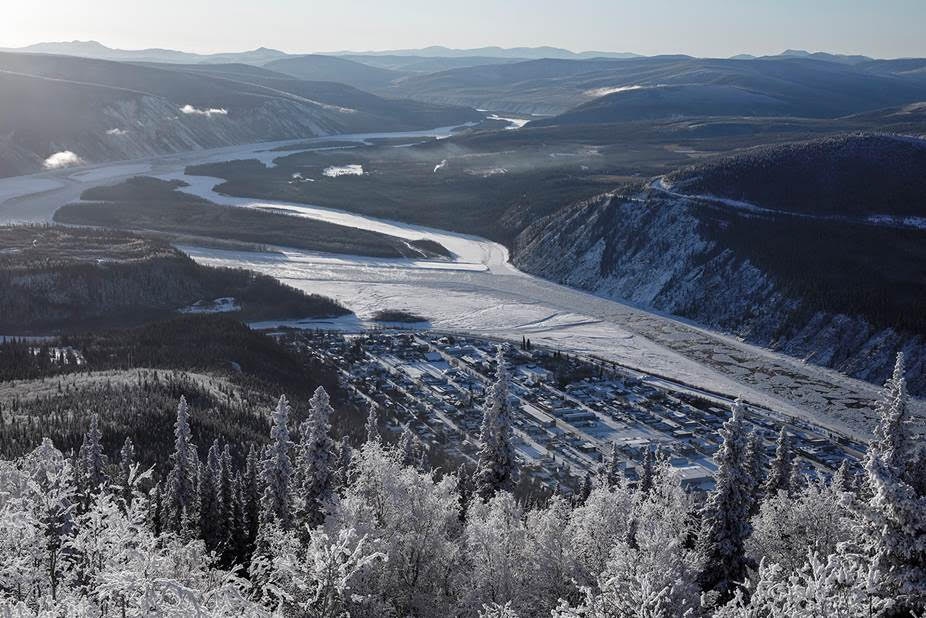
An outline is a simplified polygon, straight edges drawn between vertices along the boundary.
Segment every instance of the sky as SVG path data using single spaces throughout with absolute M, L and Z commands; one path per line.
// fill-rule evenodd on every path
M 119 49 L 158 47 L 203 53 L 238 51 L 264 46 L 293 53 L 410 48 L 438 45 L 461 48 L 495 45 L 504 47 L 550 45 L 578 51 L 627 51 L 645 54 L 683 53 L 698 56 L 725 57 L 739 53 L 774 54 L 789 48 L 840 53 L 860 53 L 876 57 L 926 56 L 926 0 L 326 0 L 44 0 L 37 2 L 10 0 L 0 11 L 0 47 L 17 47 L 44 41 L 96 40 Z

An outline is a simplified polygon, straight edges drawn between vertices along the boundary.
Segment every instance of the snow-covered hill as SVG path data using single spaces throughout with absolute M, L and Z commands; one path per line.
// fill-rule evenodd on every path
M 854 239 L 841 249 L 871 267 L 867 273 L 857 272 L 849 262 L 845 273 L 835 268 L 828 280 L 819 271 L 847 256 L 834 254 L 833 246 L 809 247 L 792 222 L 733 211 L 729 208 L 654 191 L 631 195 L 607 195 L 573 206 L 535 224 L 520 236 L 514 254 L 514 264 L 527 272 L 611 298 L 622 299 L 695 320 L 701 324 L 731 332 L 748 340 L 872 382 L 882 382 L 889 374 L 895 353 L 904 351 L 909 361 L 912 391 L 926 392 L 926 340 L 920 331 L 898 321 L 893 310 L 916 312 L 917 299 L 922 297 L 924 280 L 897 281 L 896 304 L 880 314 L 882 299 L 868 297 L 891 283 L 890 264 L 910 256 L 904 250 L 923 245 L 926 235 L 914 230 L 820 223 Z M 884 268 L 871 264 L 860 239 L 873 234 L 888 235 L 898 242 L 882 246 Z M 862 288 L 856 296 L 812 292 L 829 287 L 838 290 L 840 285 Z M 794 272 L 805 261 L 815 264 L 806 268 L 803 281 Z M 770 253 L 789 263 L 787 269 L 767 258 Z M 861 281 L 867 275 L 884 281 Z M 802 230 L 810 224 L 801 219 Z

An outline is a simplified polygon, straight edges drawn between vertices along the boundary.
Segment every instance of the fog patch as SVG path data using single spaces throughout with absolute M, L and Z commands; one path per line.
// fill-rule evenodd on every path
M 352 175 L 361 176 L 365 173 L 361 164 L 352 164 L 351 165 L 341 166 L 332 166 L 327 168 L 323 171 L 323 175 L 328 177 L 335 178 L 341 176 L 345 176 Z
M 214 116 L 227 116 L 228 113 L 226 109 L 222 108 L 216 108 L 200 109 L 188 104 L 180 109 L 181 113 L 188 115 L 203 116 L 210 118 Z
M 55 153 L 48 157 L 43 163 L 43 167 L 46 169 L 58 169 L 81 165 L 84 163 L 83 159 L 73 152 L 68 150 Z

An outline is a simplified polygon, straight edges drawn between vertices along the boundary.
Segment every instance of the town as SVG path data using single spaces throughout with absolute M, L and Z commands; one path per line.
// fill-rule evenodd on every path
M 508 398 L 513 420 L 513 442 L 520 471 L 548 488 L 570 493 L 588 476 L 601 473 L 605 467 L 634 481 L 638 478 L 647 450 L 667 458 L 686 489 L 706 492 L 713 487 L 714 455 L 721 441 L 718 431 L 729 415 L 730 401 L 707 393 L 697 393 L 673 383 L 601 361 L 567 355 L 555 350 L 535 348 L 527 338 L 518 345 L 454 334 L 384 330 L 353 334 L 331 331 L 277 331 L 270 333 L 302 354 L 310 354 L 338 368 L 342 384 L 359 406 L 373 406 L 396 435 L 408 429 L 425 449 L 436 450 L 452 461 L 474 464 L 479 445 L 483 393 L 495 374 L 495 351 L 502 344 L 511 379 Z M 773 456 L 778 432 L 786 424 L 802 474 L 825 479 L 846 459 L 855 468 L 866 447 L 857 441 L 806 421 L 747 404 L 747 420 L 764 442 L 768 457 Z

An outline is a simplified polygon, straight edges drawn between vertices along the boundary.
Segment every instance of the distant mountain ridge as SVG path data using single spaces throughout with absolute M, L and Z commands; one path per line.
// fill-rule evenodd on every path
M 0 177 L 31 173 L 61 163 L 95 163 L 239 144 L 358 132 L 420 130 L 478 120 L 482 115 L 470 109 L 441 106 L 415 101 L 387 99 L 337 83 L 308 81 L 243 64 L 138 64 L 59 55 L 0 53 L 0 150 Z

